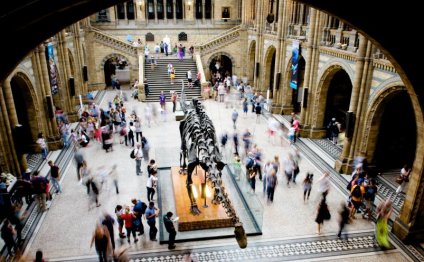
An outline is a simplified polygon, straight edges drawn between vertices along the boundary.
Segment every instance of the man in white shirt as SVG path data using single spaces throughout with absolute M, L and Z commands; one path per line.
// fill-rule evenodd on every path
M 188 82 L 188 87 L 191 88 L 193 87 L 192 80 L 192 75 L 191 70 L 188 70 L 186 74 Z
M 134 152 L 136 164 L 136 175 L 142 175 L 143 171 L 142 173 L 141 167 L 143 155 L 140 142 L 139 144 L 138 142 L 137 144 Z
M 157 184 L 158 179 L 157 176 L 157 170 L 153 168 L 152 173 L 148 179 L 146 184 L 147 192 L 147 198 L 149 202 L 152 201 L 153 201 L 153 197 L 155 193 L 155 191 Z

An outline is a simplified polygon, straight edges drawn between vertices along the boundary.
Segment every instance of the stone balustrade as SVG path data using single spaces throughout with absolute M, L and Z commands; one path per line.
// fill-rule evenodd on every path
M 96 41 L 102 44 L 113 48 L 123 52 L 132 56 L 137 56 L 137 48 L 130 44 L 125 42 L 118 38 L 112 36 L 93 28 L 90 28 L 90 31 L 93 33 L 95 41 Z

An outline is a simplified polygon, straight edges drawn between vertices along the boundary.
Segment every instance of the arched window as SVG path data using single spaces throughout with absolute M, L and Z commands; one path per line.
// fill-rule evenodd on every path
M 163 0 L 157 0 L 157 18 L 160 19 L 164 19 L 164 13 Z
M 205 19 L 211 19 L 211 15 L 212 17 L 211 13 L 212 7 L 211 0 L 205 0 Z
M 127 3 L 127 19 L 130 20 L 134 20 L 135 18 L 134 2 L 130 1 L 128 2 Z
M 195 11 L 196 19 L 202 19 L 202 0 L 196 0 L 195 7 Z
M 125 7 L 123 3 L 119 3 L 117 6 L 117 15 L 118 19 L 125 19 Z
M 183 19 L 183 7 L 182 0 L 176 0 L 176 18 L 179 19 Z
M 167 0 L 166 3 L 166 15 L 168 19 L 172 19 L 173 17 L 173 0 Z
M 178 41 L 187 41 L 187 34 L 184 32 L 180 32 L 182 33 L 179 33 L 178 37 Z
M 155 19 L 154 6 L 154 4 L 153 0 L 148 0 L 147 5 L 148 19 Z

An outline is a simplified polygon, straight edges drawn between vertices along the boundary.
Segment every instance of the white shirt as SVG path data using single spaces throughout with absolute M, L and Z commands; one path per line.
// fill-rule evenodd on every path
M 192 75 L 191 71 L 187 71 L 187 77 L 188 79 L 192 79 Z
M 46 148 L 47 146 L 47 145 L 44 138 L 38 138 L 37 142 L 36 143 L 40 145 L 41 148 Z
M 141 160 L 143 157 L 142 151 L 140 147 L 140 149 L 136 148 L 134 152 L 134 154 L 136 158 L 136 160 Z
M 152 175 L 148 178 L 146 185 L 146 187 L 152 188 L 156 188 L 157 183 L 158 179 L 156 176 Z

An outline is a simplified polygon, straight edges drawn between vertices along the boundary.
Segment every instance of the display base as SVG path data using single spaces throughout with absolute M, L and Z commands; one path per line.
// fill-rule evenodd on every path
M 233 227 L 234 226 L 231 220 L 225 212 L 225 209 L 220 205 L 212 204 L 211 199 L 213 192 L 210 183 L 206 183 L 211 196 L 206 198 L 206 203 L 208 207 L 203 207 L 205 201 L 201 193 L 201 185 L 204 180 L 204 172 L 199 165 L 196 176 L 196 168 L 193 172 L 192 178 L 196 193 L 195 194 L 198 209 L 202 212 L 198 215 L 190 214 L 190 201 L 187 190 L 186 184 L 187 176 L 179 173 L 179 167 L 172 167 L 171 170 L 175 201 L 176 210 L 177 214 L 174 216 L 179 216 L 178 225 L 178 231 L 186 231 L 206 229 L 229 227 Z

